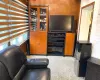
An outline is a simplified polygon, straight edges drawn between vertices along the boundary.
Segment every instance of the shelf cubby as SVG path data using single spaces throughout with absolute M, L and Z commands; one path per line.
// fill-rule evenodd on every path
M 64 53 L 63 52 L 64 50 L 65 38 L 65 33 L 62 33 L 58 32 L 60 33 L 52 32 L 50 33 L 49 31 L 48 36 L 48 53 L 55 52 L 55 51 L 60 52 Z

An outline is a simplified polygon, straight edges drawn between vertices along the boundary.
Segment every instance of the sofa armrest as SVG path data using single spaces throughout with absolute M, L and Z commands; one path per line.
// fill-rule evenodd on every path
M 46 68 L 47 68 L 48 64 L 49 64 L 49 60 L 44 58 L 39 59 L 41 58 L 37 59 L 27 59 L 26 64 L 26 68 L 31 69 Z

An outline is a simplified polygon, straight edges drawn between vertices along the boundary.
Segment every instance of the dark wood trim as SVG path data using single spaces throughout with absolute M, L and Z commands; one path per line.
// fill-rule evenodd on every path
M 20 47 L 22 51 L 23 51 L 26 56 L 27 54 L 27 41 L 29 40 L 27 40 L 21 44 Z

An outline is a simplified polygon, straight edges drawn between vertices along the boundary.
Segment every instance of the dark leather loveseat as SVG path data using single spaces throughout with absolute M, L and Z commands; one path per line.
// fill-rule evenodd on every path
M 6 49 L 1 51 L 0 54 L 0 80 L 50 80 L 50 70 L 51 69 L 47 68 L 47 66 L 49 62 L 49 60 L 47 59 L 27 59 L 23 52 L 21 50 L 18 46 L 11 46 L 7 48 Z

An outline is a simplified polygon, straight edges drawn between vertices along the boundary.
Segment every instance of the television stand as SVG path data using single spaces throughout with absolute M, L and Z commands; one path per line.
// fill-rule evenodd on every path
M 64 51 L 65 41 L 65 34 L 67 33 L 63 32 L 49 32 L 48 35 L 48 48 L 47 52 L 48 50 L 48 55 L 51 54 L 58 55 L 56 54 L 61 55 L 59 54 L 64 55 Z

